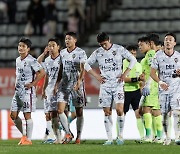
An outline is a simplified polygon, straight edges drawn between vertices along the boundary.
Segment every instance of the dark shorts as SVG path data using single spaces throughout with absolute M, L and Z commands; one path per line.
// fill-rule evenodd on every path
M 134 111 L 138 109 L 139 107 L 139 102 L 141 97 L 141 93 L 139 88 L 138 90 L 130 92 L 125 92 L 125 97 L 124 108 L 124 112 L 125 114 L 129 111 L 130 103 Z

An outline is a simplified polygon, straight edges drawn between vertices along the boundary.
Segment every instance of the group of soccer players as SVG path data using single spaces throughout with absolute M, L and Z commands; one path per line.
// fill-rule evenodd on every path
M 19 39 L 18 50 L 20 56 L 16 60 L 16 78 L 15 93 L 12 101 L 11 110 L 11 117 L 17 128 L 22 133 L 22 137 L 18 145 L 32 145 L 31 136 L 32 136 L 33 122 L 31 118 L 31 112 L 35 110 L 36 96 L 36 91 L 35 86 L 40 79 L 45 76 L 42 93 L 44 101 L 45 111 L 48 128 L 53 130 L 56 140 L 52 143 L 59 144 L 67 144 L 75 137 L 70 130 L 68 119 L 69 111 L 67 106 L 72 103 L 75 108 L 77 121 L 76 119 L 77 134 L 75 144 L 80 144 L 83 125 L 84 120 L 83 115 L 83 107 L 86 103 L 86 99 L 84 83 L 84 77 L 85 71 L 89 73 L 97 79 L 100 83 L 99 102 L 99 106 L 103 108 L 104 114 L 104 124 L 108 139 L 103 145 L 113 145 L 112 130 L 112 106 L 114 101 L 117 114 L 117 133 L 116 144 L 120 145 L 124 144 L 123 135 L 123 131 L 126 113 L 129 109 L 131 103 L 136 115 L 138 128 L 141 138 L 140 142 L 152 142 L 152 136 L 151 129 L 154 128 L 154 141 L 158 143 L 162 143 L 163 126 L 166 137 L 163 144 L 168 146 L 171 141 L 168 131 L 168 115 L 171 111 L 174 118 L 175 141 L 178 145 L 180 142 L 180 95 L 178 95 L 180 83 L 180 53 L 174 50 L 176 43 L 176 36 L 172 33 L 166 34 L 164 40 L 164 49 L 158 49 L 159 37 L 154 33 L 138 39 L 138 45 L 141 52 L 145 53 L 145 58 L 142 59 L 141 64 L 138 63 L 131 49 L 127 50 L 123 46 L 111 43 L 109 36 L 104 32 L 97 34 L 97 41 L 100 46 L 87 58 L 85 51 L 76 46 L 77 36 L 75 32 L 68 32 L 65 36 L 65 42 L 66 48 L 61 50 L 60 41 L 56 38 L 50 38 L 44 52 L 39 56 L 38 60 L 29 55 L 29 51 L 31 46 L 31 41 L 26 38 Z M 23 128 L 22 121 L 18 115 L 20 111 L 23 111 L 26 122 L 26 129 Z M 94 69 L 90 66 L 97 62 L 99 64 L 100 74 L 93 70 Z M 62 138 L 61 128 L 66 133 Z M 144 136 L 144 127 L 146 133 Z M 46 59 L 44 55 L 48 55 Z

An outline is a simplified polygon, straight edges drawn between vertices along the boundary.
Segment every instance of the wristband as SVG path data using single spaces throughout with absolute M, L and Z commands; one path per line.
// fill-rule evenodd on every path
M 137 82 L 138 80 L 138 78 L 131 78 L 131 82 Z

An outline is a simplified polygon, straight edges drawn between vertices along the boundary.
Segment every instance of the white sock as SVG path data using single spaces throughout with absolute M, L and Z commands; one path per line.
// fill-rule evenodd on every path
M 54 132 L 52 128 L 52 121 L 50 120 L 48 121 L 46 121 L 46 126 L 49 133 L 49 135 L 48 133 L 49 138 L 53 139 L 54 137 Z
M 180 111 L 176 110 L 173 111 L 174 122 L 174 126 L 175 136 L 175 140 L 179 140 L 180 138 Z
M 57 116 L 56 118 L 52 118 L 52 126 L 54 134 L 58 142 L 59 141 L 61 140 L 61 134 L 59 128 L 59 122 Z
M 69 126 L 68 125 L 68 121 L 66 116 L 65 113 L 61 113 L 63 114 L 59 114 L 60 121 L 62 125 L 64 130 L 65 130 L 66 134 L 70 134 Z
M 163 113 L 162 115 L 163 119 L 163 127 L 166 137 L 166 138 L 170 138 L 169 134 L 168 129 L 169 126 L 167 125 L 169 124 L 168 121 L 168 114 L 167 113 Z
M 106 133 L 107 133 L 108 141 L 112 141 L 112 126 L 110 121 L 109 120 L 109 116 L 105 116 L 104 118 L 104 122 Z
M 123 134 L 124 124 L 125 119 L 123 114 L 122 116 L 117 116 L 117 120 L 118 130 L 117 134 L 119 138 L 120 137 L 123 138 Z
M 26 135 L 25 131 L 23 130 L 22 121 L 19 117 L 17 119 L 13 120 L 15 125 L 19 131 L 20 131 L 22 135 Z
M 82 130 L 84 122 L 84 119 L 82 115 L 81 117 L 77 117 L 76 125 L 77 127 L 77 138 L 79 138 L 80 140 L 81 136 Z
M 112 126 L 113 124 L 112 115 L 109 115 L 108 117 L 109 119 L 110 124 L 111 123 Z
M 27 137 L 30 141 L 32 137 L 33 126 L 33 122 L 32 119 L 28 119 L 30 120 L 26 120 L 26 127 Z

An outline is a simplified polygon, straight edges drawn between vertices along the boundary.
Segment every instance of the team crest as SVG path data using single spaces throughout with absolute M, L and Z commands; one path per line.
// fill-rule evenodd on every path
M 176 58 L 173 60 L 177 63 L 178 62 L 178 58 Z
M 74 53 L 72 56 L 73 60 L 76 56 Z
M 115 56 L 117 54 L 116 51 L 114 51 L 111 53 Z

